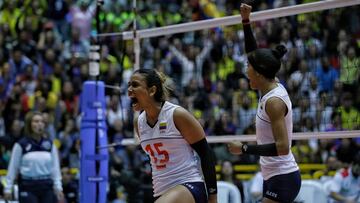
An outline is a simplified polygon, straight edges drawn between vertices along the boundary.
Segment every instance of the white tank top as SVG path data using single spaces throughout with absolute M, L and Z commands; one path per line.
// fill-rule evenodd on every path
M 177 185 L 187 182 L 203 182 L 202 176 L 198 159 L 194 151 L 189 144 L 183 137 L 177 129 L 173 119 L 173 111 L 180 106 L 178 106 L 168 102 L 165 102 L 159 114 L 157 123 L 152 127 L 149 126 L 146 119 L 146 112 L 144 111 L 138 116 L 138 126 L 141 145 L 143 149 L 150 158 L 151 161 L 154 195 L 156 197 L 161 195 L 169 189 Z
M 288 111 L 285 117 L 285 123 L 286 125 L 289 143 L 291 149 L 292 135 L 293 126 L 292 119 L 292 105 L 288 94 L 285 88 L 278 82 L 278 87 L 273 89 L 262 97 L 259 101 L 257 112 L 256 121 L 256 129 L 257 145 L 275 143 L 274 137 L 272 131 L 270 120 L 266 112 L 266 103 L 269 98 L 275 97 L 279 98 L 286 104 Z M 285 174 L 293 172 L 299 169 L 297 164 L 290 149 L 289 154 L 285 155 L 277 156 L 261 156 L 260 159 L 261 171 L 264 178 L 266 180 L 276 175 Z

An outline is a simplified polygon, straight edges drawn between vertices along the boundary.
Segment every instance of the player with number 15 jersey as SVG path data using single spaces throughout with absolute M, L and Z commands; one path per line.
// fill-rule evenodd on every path
M 138 118 L 134 120 L 134 126 L 143 149 L 150 158 L 152 173 L 154 196 L 157 203 L 187 202 L 188 203 L 213 203 L 217 202 L 217 192 L 215 166 L 215 161 L 211 150 L 206 140 L 204 130 L 200 124 L 190 113 L 180 106 L 171 103 L 165 100 L 168 89 L 165 82 L 165 76 L 153 69 L 139 69 L 133 73 L 129 81 L 128 96 L 130 97 L 133 110 L 141 112 Z M 196 159 L 195 151 L 200 159 Z
M 194 151 L 177 129 L 173 121 L 173 113 L 175 109 L 180 107 L 169 102 L 165 102 L 161 109 L 158 119 L 158 122 L 151 128 L 146 121 L 146 112 L 144 111 L 141 113 L 138 119 L 138 125 L 139 133 L 141 136 L 141 145 L 144 151 L 148 154 L 151 159 L 153 181 L 155 197 L 163 194 L 167 189 L 182 183 L 191 182 L 203 182 Z

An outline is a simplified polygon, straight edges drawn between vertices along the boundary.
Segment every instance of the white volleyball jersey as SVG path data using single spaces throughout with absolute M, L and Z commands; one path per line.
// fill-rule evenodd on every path
M 138 126 L 141 145 L 143 149 L 151 159 L 152 174 L 154 194 L 155 197 L 162 195 L 167 190 L 177 185 L 187 182 L 203 182 L 202 175 L 200 168 L 199 162 L 194 151 L 187 141 L 185 140 L 176 127 L 173 118 L 173 111 L 180 106 L 178 106 L 168 102 L 165 102 L 159 114 L 157 123 L 152 127 L 148 125 L 146 118 L 146 112 L 144 111 L 139 115 L 138 122 Z
M 269 98 L 275 97 L 279 98 L 286 104 L 288 111 L 285 117 L 285 121 L 289 143 L 291 149 L 292 135 L 293 126 L 292 119 L 292 105 L 288 94 L 285 88 L 278 82 L 278 87 L 273 89 L 262 97 L 259 101 L 257 112 L 256 121 L 256 129 L 257 145 L 275 143 L 270 120 L 266 112 L 266 103 Z M 298 166 L 290 149 L 289 154 L 285 155 L 277 156 L 261 156 L 260 159 L 261 171 L 264 178 L 266 180 L 276 175 L 289 173 L 299 170 Z

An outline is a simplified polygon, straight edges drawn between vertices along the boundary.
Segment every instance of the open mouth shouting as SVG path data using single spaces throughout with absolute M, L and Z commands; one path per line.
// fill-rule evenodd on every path
M 134 97 L 129 98 L 131 99 L 131 104 L 132 108 L 134 108 L 138 107 L 138 99 Z

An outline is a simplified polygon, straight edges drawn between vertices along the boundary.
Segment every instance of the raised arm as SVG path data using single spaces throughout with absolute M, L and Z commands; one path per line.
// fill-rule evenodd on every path
M 254 36 L 252 30 L 250 22 L 250 15 L 252 8 L 250 5 L 245 4 L 241 4 L 240 9 L 240 13 L 242 18 L 242 22 L 244 31 L 245 41 L 245 49 L 246 53 L 248 53 L 257 49 L 257 44 Z

